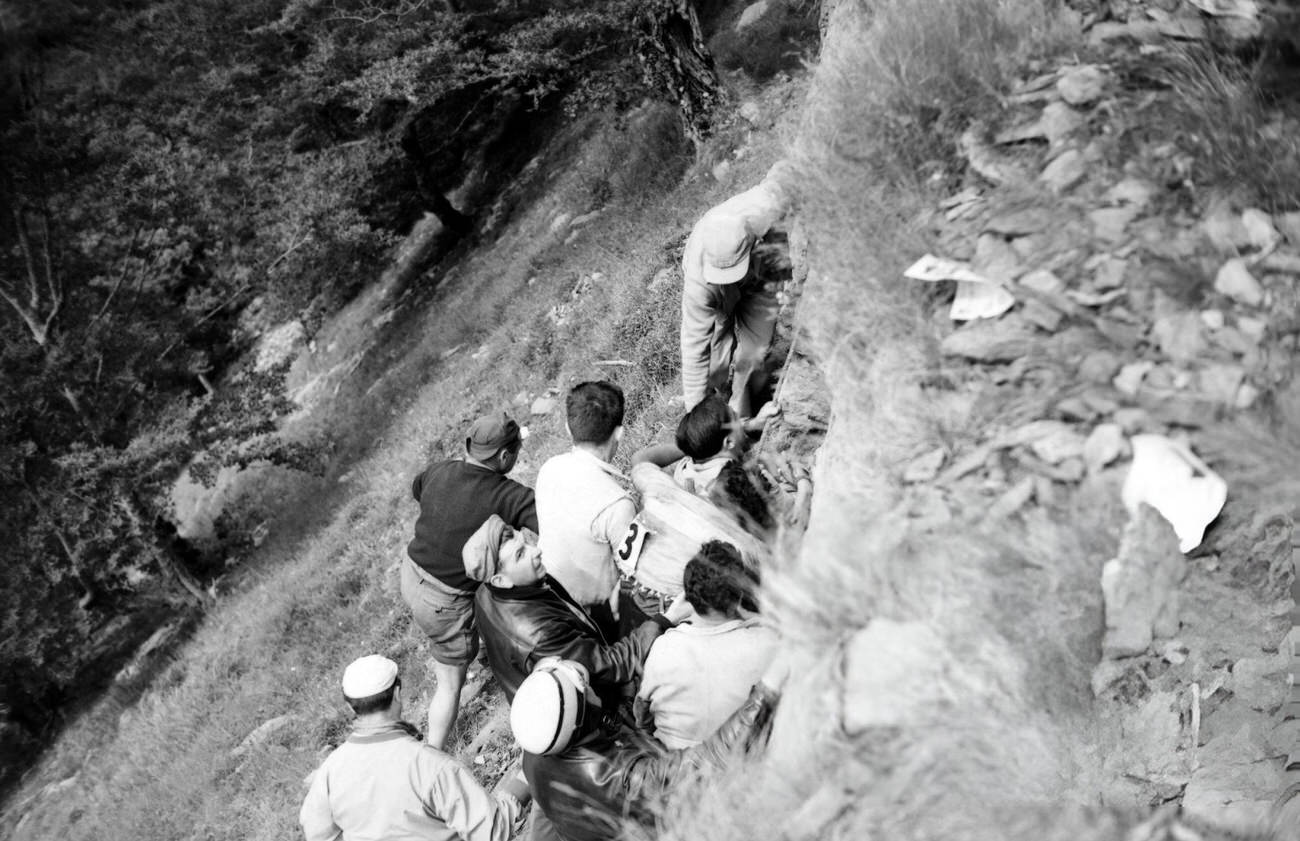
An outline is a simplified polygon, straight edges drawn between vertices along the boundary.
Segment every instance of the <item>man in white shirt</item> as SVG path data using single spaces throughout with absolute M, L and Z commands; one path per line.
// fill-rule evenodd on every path
M 566 401 L 567 426 L 573 443 L 571 450 L 548 459 L 538 472 L 535 490 L 540 546 L 549 574 L 561 583 L 574 600 L 591 610 L 592 615 L 608 627 L 617 616 L 619 573 L 613 553 L 627 535 L 637 511 L 631 495 L 620 481 L 623 476 L 610 465 L 623 434 L 624 397 L 620 388 L 610 382 L 584 382 L 571 389 Z
M 685 595 L 696 613 L 693 619 L 665 632 L 651 647 L 635 703 L 637 722 L 670 749 L 689 748 L 705 740 L 744 703 L 750 688 L 769 666 L 777 648 L 778 636 L 751 612 L 755 581 L 735 547 L 720 541 L 703 543 L 697 555 L 687 564 L 683 575 Z

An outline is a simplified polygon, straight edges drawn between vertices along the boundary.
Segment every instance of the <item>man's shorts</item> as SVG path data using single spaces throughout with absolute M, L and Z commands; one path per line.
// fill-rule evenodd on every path
M 404 557 L 401 567 L 401 595 L 412 611 L 415 622 L 431 641 L 433 658 L 444 665 L 455 666 L 467 666 L 476 658 L 479 646 L 474 609 L 474 594 L 452 588 L 423 570 L 408 557 Z

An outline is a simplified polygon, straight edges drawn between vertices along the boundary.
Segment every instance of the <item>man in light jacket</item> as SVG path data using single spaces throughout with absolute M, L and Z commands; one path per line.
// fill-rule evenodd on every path
M 495 793 L 486 791 L 466 768 L 439 749 L 421 741 L 412 726 L 401 720 L 402 706 L 398 668 L 390 658 L 370 654 L 351 663 L 344 672 L 342 684 L 344 699 L 357 715 L 350 737 L 327 757 L 314 774 L 298 818 L 308 841 L 366 841 L 370 839 L 444 841 L 508 841 L 531 797 L 521 772 L 511 778 Z
M 781 163 L 776 164 L 760 184 L 708 210 L 695 225 L 684 246 L 681 338 L 683 394 L 688 411 L 712 392 L 730 393 L 730 404 L 741 419 L 752 417 L 754 403 L 765 383 L 762 364 L 772 338 L 779 307 L 774 293 L 754 271 L 751 256 L 754 246 L 788 210 L 791 199 L 778 174 Z

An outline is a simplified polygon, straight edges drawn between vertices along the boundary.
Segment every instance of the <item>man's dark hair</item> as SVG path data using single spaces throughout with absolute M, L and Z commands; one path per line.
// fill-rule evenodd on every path
M 747 530 L 758 536 L 771 529 L 774 523 L 766 497 L 745 467 L 734 461 L 728 461 L 721 469 L 709 492 L 709 499 L 716 505 L 732 514 Z
M 382 692 L 361 698 L 349 698 L 345 694 L 344 698 L 355 714 L 359 716 L 387 709 L 392 702 L 395 693 L 402 683 L 398 677 L 390 688 Z
M 687 456 L 696 460 L 701 460 L 715 456 L 721 451 L 729 433 L 728 426 L 731 420 L 731 414 L 727 402 L 715 394 L 707 397 L 690 410 L 679 422 L 676 432 L 676 446 Z
M 591 381 L 578 384 L 569 392 L 566 402 L 567 423 L 574 443 L 603 443 L 609 440 L 615 429 L 623 424 L 624 412 L 624 396 L 622 390 L 615 384 L 605 381 Z
M 685 567 L 683 579 L 685 596 L 696 610 L 735 618 L 739 616 L 739 608 L 753 609 L 757 578 L 746 566 L 738 550 L 730 544 L 719 540 L 705 542 Z

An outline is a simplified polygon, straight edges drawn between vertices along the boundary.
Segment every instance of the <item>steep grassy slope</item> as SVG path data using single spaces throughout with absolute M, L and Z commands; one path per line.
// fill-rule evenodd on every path
M 409 480 L 429 459 L 458 453 L 462 429 L 476 415 L 506 407 L 532 429 L 515 474 L 529 484 L 542 460 L 568 447 L 561 405 L 529 418 L 533 402 L 583 379 L 609 377 L 624 386 L 630 408 L 622 458 L 646 443 L 665 439 L 682 411 L 676 377 L 679 279 L 675 269 L 681 239 L 696 215 L 720 197 L 759 178 L 778 152 L 776 122 L 786 125 L 803 93 L 787 76 L 758 101 L 763 131 L 738 120 L 724 130 L 733 171 L 724 184 L 699 171 L 672 190 L 688 162 L 671 108 L 649 105 L 616 122 L 597 114 L 556 137 L 517 185 L 526 207 L 473 249 L 459 251 L 409 286 L 375 287 L 325 325 L 290 377 L 305 407 L 288 434 L 331 432 L 343 450 L 361 448 L 359 461 L 332 466 L 326 481 L 279 485 L 281 511 L 266 522 L 267 537 L 249 565 L 142 701 L 127 712 L 110 703 L 73 726 L 13 799 L 5 815 L 5 836 L 16 838 L 282 838 L 294 836 L 303 778 L 347 729 L 335 690 L 340 666 L 364 651 L 382 651 L 403 665 L 411 710 L 424 710 L 430 689 L 426 648 L 397 592 L 397 570 L 415 515 Z M 495 720 L 500 703 L 490 686 L 468 710 L 455 742 L 468 761 L 484 746 L 475 733 Z M 510 743 L 496 729 L 491 762 L 475 767 L 489 780 L 498 775 Z
M 313 513 L 274 520 L 253 574 L 227 595 L 145 701 L 113 722 L 91 716 L 60 744 L 5 817 L 10 837 L 292 838 L 302 778 L 347 729 L 335 687 L 339 666 L 360 653 L 379 650 L 402 663 L 417 711 L 427 700 L 426 650 L 397 595 L 396 569 L 414 514 L 406 482 L 426 459 L 456 452 L 460 430 L 476 413 L 508 405 L 518 414 L 578 379 L 608 375 L 628 389 L 631 413 L 624 454 L 664 435 L 676 416 L 677 253 L 688 226 L 707 205 L 755 181 L 775 157 L 789 155 L 799 169 L 809 277 L 797 317 L 797 346 L 817 359 L 834 411 L 818 460 L 813 520 L 802 546 L 785 544 L 762 595 L 798 660 L 767 750 L 718 778 L 683 781 L 661 827 L 668 838 L 1121 838 L 1156 805 L 1187 798 L 1212 822 L 1259 821 L 1284 781 L 1279 689 L 1296 493 L 1289 274 L 1266 280 L 1272 299 L 1252 310 L 1214 290 L 1203 266 L 1221 264 L 1199 223 L 1207 208 L 1197 190 L 1126 165 L 1152 162 L 1132 152 L 1167 142 L 1155 126 L 1138 138 L 1120 124 L 1152 91 L 1129 92 L 1122 62 L 1133 46 L 1087 48 L 1077 18 L 1057 19 L 1039 2 L 885 0 L 869 4 L 841 0 L 812 82 L 778 80 L 754 100 L 755 132 L 738 121 L 705 158 L 731 161 L 720 184 L 690 171 L 681 186 L 645 197 L 638 186 L 680 163 L 675 146 L 641 145 L 664 117 L 647 110 L 621 129 L 588 122 L 557 142 L 525 176 L 536 199 L 490 242 L 446 262 L 419 285 L 369 295 L 322 333 L 323 372 L 311 423 L 370 440 L 369 453 L 311 493 Z M 1185 435 L 1230 482 L 1231 504 L 1187 566 L 1178 636 L 1104 667 L 1101 566 L 1117 553 L 1129 516 L 1118 499 L 1126 463 L 1118 453 L 1094 470 L 1074 451 L 1056 461 L 1038 437 L 1043 419 L 1071 447 L 1125 410 L 1135 430 Z M 926 251 L 974 259 L 981 236 L 1024 208 L 1016 224 L 1065 237 L 1021 244 L 1017 277 L 1046 260 L 1070 291 L 1096 293 L 1094 255 L 1128 261 L 1124 303 L 1078 304 L 1062 293 L 1054 328 L 1025 322 L 1027 300 L 987 329 L 1012 329 L 1002 355 L 977 360 L 954 353 L 951 338 L 986 329 L 951 325 L 944 288 L 903 281 L 902 269 Z M 1110 87 L 1086 103 L 1063 148 L 1039 142 L 983 153 L 997 131 L 1036 116 L 1075 59 L 1106 64 Z M 1162 318 L 1212 311 L 1233 330 L 1252 317 L 1268 326 L 1255 364 L 1215 350 L 1175 360 Z M 470 705 L 455 747 L 487 780 L 513 758 L 491 686 Z M 1248 408 L 1196 403 L 1208 364 L 1234 364 L 1268 396 Z M 1152 180 L 1154 198 L 1109 239 L 1092 227 L 1090 212 L 1130 204 L 1105 197 L 1126 175 Z M 560 411 L 540 403 L 518 472 L 525 481 L 565 443 Z M 1067 149 L 1088 150 L 1090 170 L 1058 194 L 1032 177 Z M 1196 240 L 1176 264 L 1184 288 L 1160 275 L 1158 245 Z M 1141 361 L 1156 393 L 1120 391 L 1111 375 Z M 383 331 L 384 340 L 354 351 L 325 339 Z M 973 119 L 992 121 L 962 158 L 957 140 Z M 1031 173 L 1024 183 L 992 183 L 976 171 Z M 1182 309 L 1156 309 L 1159 282 L 1176 292 Z M 1279 253 L 1298 253 L 1294 234 Z

